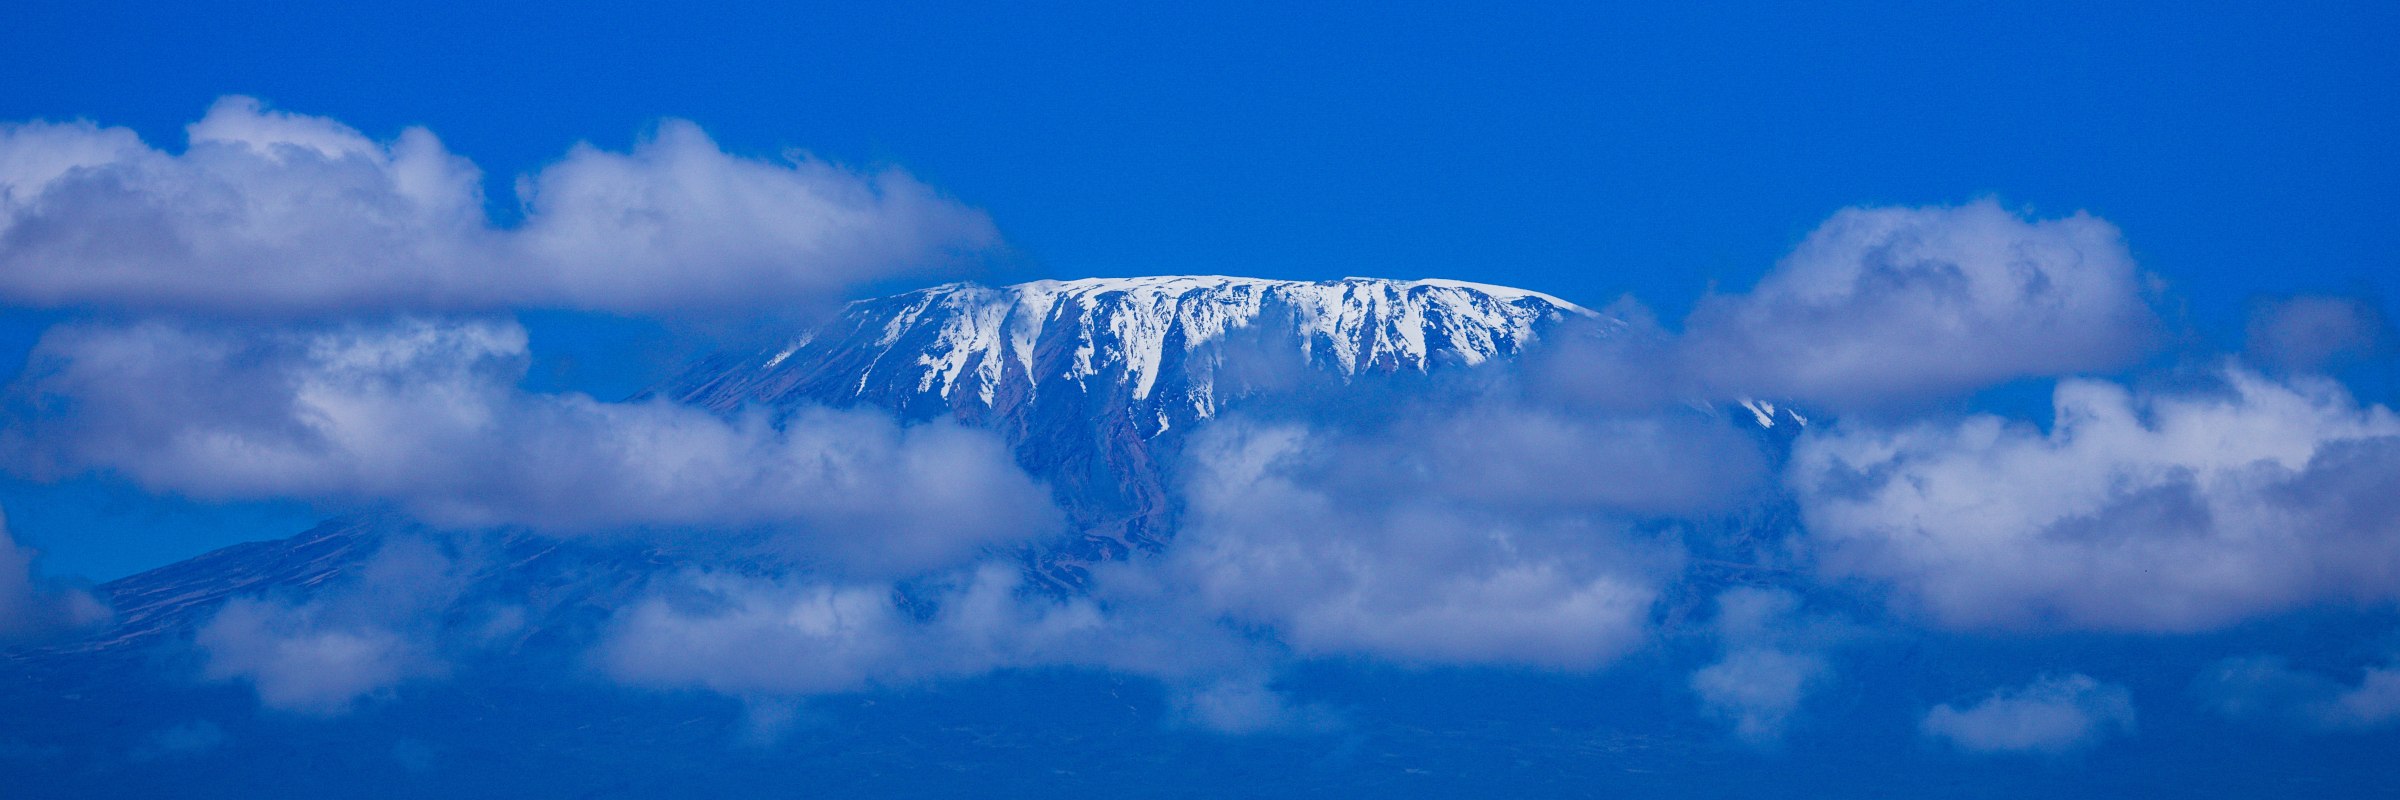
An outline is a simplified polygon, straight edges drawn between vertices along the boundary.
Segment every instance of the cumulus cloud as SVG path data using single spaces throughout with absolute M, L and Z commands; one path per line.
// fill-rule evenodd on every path
M 1347 451 L 1339 435 L 1298 426 L 1222 421 L 1192 443 L 1184 522 L 1162 568 L 1164 580 L 1210 612 L 1273 629 L 1296 652 L 1314 655 L 1366 655 L 1427 664 L 1505 663 L 1579 671 L 1598 667 L 1641 641 L 1659 580 L 1676 555 L 1630 534 L 1623 524 L 1587 513 L 1556 513 L 1554 501 L 1521 500 L 1528 510 L 1500 511 L 1460 500 L 1483 498 L 1474 487 L 1455 494 L 1413 483 L 1378 488 L 1359 484 L 1346 465 L 1403 474 L 1410 470 L 1341 458 Z M 1570 500 L 1584 490 L 1561 488 Z
M 1813 432 L 1798 443 L 1788 477 L 1827 572 L 1887 581 L 1944 625 L 1955 626 L 2191 632 L 2323 602 L 2386 603 L 2400 598 L 2400 508 L 2388 487 L 2400 484 L 2400 418 L 2383 406 L 2362 406 L 2331 381 L 2278 381 L 2229 366 L 2214 389 L 2139 391 L 2104 381 L 2067 381 L 2056 387 L 2051 430 L 1989 416 L 1892 428 L 1865 426 Z
M 1984 754 L 2036 754 L 2059 755 L 2086 749 L 2112 737 L 2134 733 L 2135 711 L 2130 692 L 2121 686 L 2103 683 L 2083 674 L 2044 677 L 2026 686 L 1996 691 L 1963 710 L 1946 703 L 1935 707 L 1922 719 L 1921 732 L 1965 752 Z
M 39 579 L 33 571 L 34 552 L 17 544 L 8 530 L 5 514 L 0 514 L 0 646 L 103 622 L 109 615 L 107 608 L 88 593 Z
M 1060 522 L 1044 488 L 1022 472 L 996 435 L 943 422 L 905 427 L 881 412 L 804 409 L 779 420 L 758 412 L 728 419 L 661 401 L 606 404 L 578 394 L 536 394 L 514 388 L 527 363 L 525 333 L 512 323 L 405 321 L 301 328 L 231 329 L 160 323 L 67 326 L 47 334 L 34 353 L 18 445 L 30 471 L 113 470 L 150 487 L 208 498 L 294 497 L 397 505 L 425 521 L 454 527 L 513 526 L 567 533 L 623 529 L 767 529 L 782 543 L 862 569 L 907 571 L 956 563 L 985 546 L 1054 532 Z
M 1782 397 L 1824 408 L 1884 407 L 1970 391 L 2018 378 L 2063 375 L 2120 367 L 2142 353 L 2156 339 L 2158 323 L 2145 298 L 2144 281 L 2114 225 L 2083 213 L 2047 220 L 2027 219 L 1988 200 L 1955 207 L 1859 208 L 1842 211 L 1822 224 L 1748 293 L 1704 297 L 1687 321 L 1678 359 L 1692 382 L 1714 394 Z
M 410 537 L 390 540 L 355 576 L 305 598 L 237 598 L 226 603 L 194 636 L 204 658 L 203 673 L 210 680 L 243 682 L 254 688 L 262 706 L 312 716 L 343 714 L 363 699 L 384 694 L 408 681 L 439 676 L 448 670 L 435 615 L 456 603 L 465 590 L 465 572 L 451 555 L 428 542 Z
M 771 161 L 729 155 L 689 121 L 668 120 L 624 154 L 578 145 L 560 161 L 517 181 L 522 222 L 502 227 L 485 214 L 481 172 L 420 127 L 380 142 L 331 119 L 268 110 L 254 99 L 228 96 L 187 128 L 189 144 L 181 154 L 151 148 L 130 131 L 82 122 L 0 124 L 0 300 L 21 305 L 272 314 L 556 307 L 636 312 L 671 310 L 750 310 L 823 300 L 863 281 L 942 274 L 999 241 L 987 216 L 947 199 L 898 170 L 857 173 L 796 153 Z
M 2211 666 L 2197 684 L 2202 696 L 2218 711 L 2232 718 L 2277 721 L 2319 730 L 2354 731 L 2381 728 L 2400 721 L 2400 661 L 2364 668 L 2355 684 L 2346 684 L 2330 676 L 2294 669 L 2283 659 L 2268 655 L 2228 659 Z

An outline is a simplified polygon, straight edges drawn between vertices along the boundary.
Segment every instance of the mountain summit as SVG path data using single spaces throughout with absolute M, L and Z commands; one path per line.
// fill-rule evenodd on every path
M 1550 323 L 1594 313 L 1548 294 L 1460 281 L 1353 278 L 1312 283 L 1205 275 L 1032 282 L 996 288 L 960 282 L 848 305 L 834 321 L 748 360 L 708 365 L 722 379 L 691 387 L 685 398 L 716 406 L 737 398 L 772 402 L 794 397 L 875 402 L 903 411 L 937 403 L 962 412 L 976 408 L 1003 415 L 1066 380 L 1090 389 L 1105 385 L 1162 416 L 1212 417 L 1220 399 L 1213 380 L 1224 367 L 1229 343 L 1276 339 L 1299 362 L 1344 377 L 1376 372 L 1423 371 L 1441 364 L 1471 365 L 1515 355 Z M 837 386 L 817 385 L 838 376 Z

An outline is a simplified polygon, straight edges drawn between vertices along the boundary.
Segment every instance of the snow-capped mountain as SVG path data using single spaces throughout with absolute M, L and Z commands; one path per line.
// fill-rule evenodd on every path
M 1233 357 L 1283 358 L 1338 376 L 1428 370 L 1445 364 L 1472 365 L 1517 354 L 1551 324 L 1594 312 L 1539 292 L 1454 281 L 1351 278 L 1323 283 L 1206 276 L 1036 281 L 996 288 L 962 282 L 849 305 L 834 321 L 748 359 L 707 364 L 680 388 L 680 398 L 714 407 L 745 402 L 864 402 L 920 415 L 940 408 L 970 419 L 1006 418 L 1071 384 L 1086 394 L 1099 392 L 1123 398 L 1148 433 L 1215 414 L 1227 388 L 1219 384 Z M 1265 346 L 1243 352 L 1237 346 L 1251 341 Z
M 915 420 L 946 416 L 1000 431 L 1014 445 L 1025 468 L 1055 485 L 1085 538 L 1053 554 L 1069 574 L 1074 564 L 1161 546 L 1165 491 L 1159 465 L 1182 431 L 1249 397 L 1324 381 L 1339 385 L 1368 376 L 1431 372 L 1512 358 L 1564 321 L 1600 317 L 1574 304 L 1539 292 L 1455 281 L 1352 278 L 1310 283 L 1206 275 L 1033 282 L 1004 287 L 952 284 L 851 304 L 829 322 L 765 351 L 710 360 L 657 391 L 676 400 L 718 410 L 810 404 L 879 406 Z

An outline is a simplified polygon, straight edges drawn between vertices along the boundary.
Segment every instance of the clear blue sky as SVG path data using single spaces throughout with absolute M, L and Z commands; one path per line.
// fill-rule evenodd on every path
M 570 7 L 437 2 L 377 6 L 19 0 L 0 12 L 0 120 L 83 118 L 136 129 L 155 146 L 180 148 L 182 128 L 221 94 L 254 94 L 281 108 L 339 119 L 380 138 L 423 124 L 486 171 L 494 204 L 506 207 L 511 181 L 584 141 L 619 149 L 662 116 L 694 119 L 736 153 L 801 148 L 844 163 L 897 165 L 992 215 L 1016 251 L 997 277 L 1210 272 L 1293 278 L 1438 276 L 1526 286 L 1596 305 L 1629 291 L 1673 317 L 1710 286 L 1744 287 L 1829 213 L 1848 205 L 1956 203 L 1988 195 L 2046 216 L 2086 210 L 2119 224 L 2144 267 L 2165 277 L 2204 337 L 2229 337 L 2251 296 L 2294 291 L 2388 291 L 2400 258 L 2400 8 L 2392 3 L 2187 4 L 1722 4 L 1474 6 L 1061 4 L 983 8 L 901 2 L 836 5 L 599 3 Z M 298 521 L 311 512 L 185 507 L 102 486 L 88 490 L 135 506 L 97 519 L 68 489 L 10 484 L 2 497 L 25 537 L 51 549 L 57 571 L 107 576 L 158 563 L 247 527 Z M 536 371 L 603 394 L 642 383 L 669 357 L 640 350 L 641 325 L 534 321 L 572 367 Z M 85 553 L 47 531 L 144 516 L 209 532 Z M 2 368 L 12 370 L 47 317 L 11 311 Z

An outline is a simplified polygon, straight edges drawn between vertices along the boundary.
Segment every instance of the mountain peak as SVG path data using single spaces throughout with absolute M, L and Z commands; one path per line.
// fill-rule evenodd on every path
M 1423 370 L 1444 361 L 1473 364 L 1514 353 L 1537 336 L 1538 325 L 1594 313 L 1556 297 L 1532 291 L 1459 281 L 1356 278 L 1317 282 L 1214 276 L 1156 276 L 1036 281 L 998 288 L 960 282 L 852 304 L 829 329 L 874 328 L 870 346 L 901 362 L 916 380 L 911 390 L 950 398 L 964 387 L 988 407 L 1014 384 L 1030 389 L 1056 379 L 1121 378 L 1133 401 L 1146 401 L 1159 391 L 1161 377 L 1176 367 L 1212 369 L 1222 354 L 1214 350 L 1233 332 L 1277 325 L 1300 358 L 1346 377 L 1369 371 Z M 762 367 L 773 369 L 794 353 L 824 341 L 824 328 L 765 358 Z M 1204 380 L 1184 388 L 1200 416 L 1214 413 L 1214 390 Z M 873 383 L 867 379 L 855 389 L 863 395 Z

